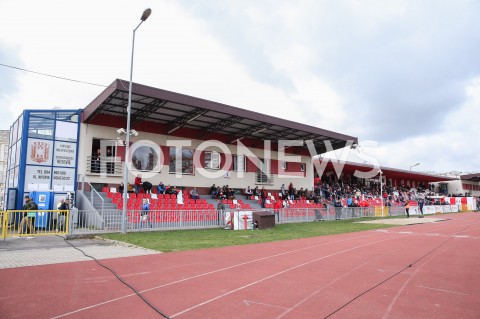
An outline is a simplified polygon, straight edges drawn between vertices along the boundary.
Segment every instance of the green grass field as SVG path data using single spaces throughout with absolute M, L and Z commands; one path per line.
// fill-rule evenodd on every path
M 120 241 L 146 248 L 164 252 L 181 251 L 250 244 L 295 239 L 329 235 L 392 227 L 392 226 L 381 224 L 368 224 L 358 223 L 361 219 L 347 220 L 320 222 L 281 224 L 276 225 L 274 229 L 238 231 L 219 229 L 182 230 L 139 232 L 133 232 L 125 234 L 107 234 L 100 236 L 107 239 Z

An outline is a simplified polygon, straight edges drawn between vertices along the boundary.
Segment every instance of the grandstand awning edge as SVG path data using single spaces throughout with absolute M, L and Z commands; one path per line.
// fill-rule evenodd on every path
M 190 129 L 205 130 L 230 136 L 234 139 L 253 138 L 259 140 L 274 140 L 278 139 L 293 140 L 313 140 L 320 154 L 326 151 L 322 144 L 326 140 L 330 140 L 334 150 L 344 147 L 348 142 L 357 143 L 359 138 L 295 122 L 224 104 L 152 87 L 136 83 L 132 83 L 132 111 L 131 118 L 136 125 L 149 121 L 154 122 L 159 129 L 159 134 L 167 134 L 178 129 L 186 130 Z M 126 122 L 126 116 L 127 102 L 125 97 L 128 93 L 129 81 L 117 79 L 86 106 L 82 114 L 82 123 L 97 124 L 95 118 L 99 116 L 114 116 Z M 222 126 L 222 121 L 230 125 Z

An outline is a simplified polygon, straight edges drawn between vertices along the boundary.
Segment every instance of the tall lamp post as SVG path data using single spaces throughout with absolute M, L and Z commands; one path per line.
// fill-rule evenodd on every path
M 132 88 L 133 66 L 134 56 L 135 34 L 136 31 L 144 21 L 146 21 L 150 15 L 152 10 L 149 8 L 145 9 L 141 17 L 141 21 L 133 31 L 132 48 L 131 59 L 130 74 L 129 89 L 127 111 L 127 116 L 126 139 L 125 144 L 126 148 L 124 164 L 124 185 L 123 200 L 122 219 L 121 228 L 122 234 L 126 234 L 126 216 L 127 206 L 128 184 L 128 169 L 127 162 L 129 158 L 130 130 L 131 104 Z
M 413 167 L 420 165 L 420 163 L 417 163 L 411 166 L 410 167 L 410 171 L 411 171 Z

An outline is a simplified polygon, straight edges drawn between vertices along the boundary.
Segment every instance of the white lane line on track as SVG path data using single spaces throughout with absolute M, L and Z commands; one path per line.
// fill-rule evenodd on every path
M 444 292 L 446 293 L 457 294 L 461 295 L 468 296 L 469 294 L 458 292 L 447 290 L 442 289 L 438 288 L 429 287 L 425 286 L 417 286 L 420 288 L 428 289 L 436 291 Z
M 423 266 L 424 266 L 432 259 L 438 255 L 442 251 L 440 250 L 428 258 L 421 264 L 417 267 L 415 269 L 412 273 L 408 272 L 402 272 L 405 274 L 410 276 L 403 284 L 397 292 L 397 293 L 390 303 L 382 318 L 383 319 L 387 319 L 390 314 L 392 310 L 398 299 L 410 281 L 413 279 Z
M 356 240 L 362 238 L 370 237 L 381 234 L 377 233 L 369 233 L 366 235 L 359 236 L 357 237 L 344 239 L 320 244 L 301 248 L 272 255 L 248 261 L 238 264 L 226 267 L 208 272 L 192 276 L 168 283 L 160 285 L 140 291 L 138 292 L 143 293 L 151 291 L 190 280 L 233 269 L 234 268 L 244 266 L 253 263 L 297 252 L 310 249 L 351 240 Z M 136 296 L 135 292 L 119 297 L 115 298 L 99 303 L 72 311 L 55 316 L 49 319 L 55 319 L 64 317 L 100 306 L 124 299 L 129 297 Z
M 205 305 L 212 302 L 239 291 L 280 275 L 290 271 L 310 264 L 321 260 L 341 254 L 347 252 L 364 247 L 398 238 L 404 237 L 406 236 L 398 236 L 373 242 L 361 245 L 344 250 L 325 256 L 297 265 L 271 275 L 237 288 L 213 298 L 210 299 L 188 308 L 169 317 L 172 318 L 176 317 L 192 310 Z
M 338 277 L 332 281 L 326 284 L 306 297 L 305 298 L 286 310 L 285 312 L 276 317 L 276 319 L 278 319 L 283 317 L 310 299 L 314 296 L 333 284 L 338 281 L 364 266 L 379 258 L 391 253 L 393 252 L 389 252 L 378 256 L 361 264 L 354 268 L 350 271 Z
M 248 300 L 244 300 L 242 301 L 246 304 L 244 305 L 250 306 L 252 304 L 260 305 L 262 306 L 276 308 L 284 309 L 288 309 L 288 308 L 280 306 L 273 305 L 264 303 L 258 302 Z

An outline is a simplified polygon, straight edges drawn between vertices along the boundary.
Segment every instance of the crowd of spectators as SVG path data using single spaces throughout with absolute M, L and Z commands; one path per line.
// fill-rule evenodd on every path
M 380 182 L 372 181 L 367 181 L 358 179 L 354 176 L 335 178 L 334 175 L 324 176 L 311 189 L 305 188 L 296 189 L 291 181 L 287 187 L 284 183 L 278 192 L 278 196 L 285 204 L 290 200 L 307 200 L 313 203 L 326 205 L 356 207 L 369 206 L 369 202 L 383 200 L 384 206 L 402 206 L 411 200 L 420 201 L 426 205 L 438 205 L 445 204 L 436 196 L 435 189 L 427 187 L 424 183 L 419 183 L 414 189 L 407 185 L 393 186 L 389 183 L 383 184 L 381 188 Z M 235 190 L 228 185 L 218 186 L 214 184 L 210 187 L 209 194 L 212 199 L 223 200 L 236 199 Z M 244 195 L 247 200 L 254 199 L 260 200 L 262 207 L 265 207 L 265 203 L 268 199 L 267 192 L 263 186 L 260 190 L 257 185 L 254 189 L 249 186 L 244 190 Z M 149 182 L 141 182 L 141 175 L 137 176 L 133 185 L 128 185 L 129 191 L 138 193 L 141 189 L 146 193 L 151 192 L 152 186 Z M 176 194 L 180 191 L 174 186 L 164 185 L 161 181 L 156 188 L 158 194 Z M 197 190 L 194 186 L 188 193 L 192 199 L 196 200 L 200 197 Z M 465 196 L 465 194 L 448 194 L 448 197 L 460 197 Z M 118 191 L 123 192 L 123 184 L 121 184 Z

